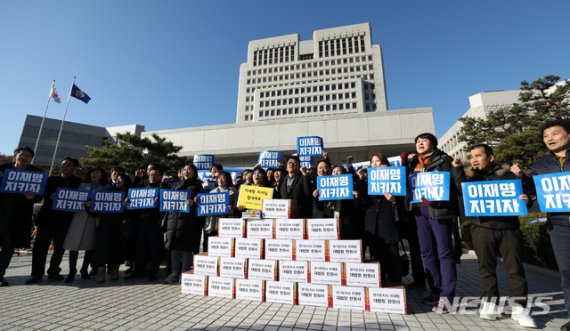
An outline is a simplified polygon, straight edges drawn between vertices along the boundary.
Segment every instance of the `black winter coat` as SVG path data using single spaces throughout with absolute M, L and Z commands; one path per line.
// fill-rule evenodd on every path
M 17 248 L 30 248 L 33 209 L 34 203 L 41 201 L 42 197 L 37 195 L 33 200 L 29 200 L 22 194 L 0 193 L 0 246 L 6 240 L 10 241 L 12 247 Z M 2 181 L 5 169 L 15 169 L 15 162 L 0 165 L 0 182 Z M 43 170 L 30 165 L 24 170 L 31 171 L 41 171 Z
M 202 231 L 205 221 L 205 217 L 197 217 L 197 209 L 194 204 L 188 213 L 171 212 L 166 214 L 167 225 L 166 236 L 166 248 L 173 250 L 178 250 L 190 252 L 199 253 Z M 173 188 L 176 190 L 191 190 L 191 197 L 192 201 L 199 193 L 205 193 L 200 180 L 195 179 L 180 183 Z
M 292 199 L 292 205 L 296 213 L 292 215 L 292 218 L 310 218 L 312 215 L 313 198 L 312 194 L 313 190 L 308 178 L 299 173 L 300 174 L 295 175 L 292 183 L 289 189 L 287 187 L 287 181 L 289 177 L 285 176 L 280 184 L 279 190 L 281 199 Z

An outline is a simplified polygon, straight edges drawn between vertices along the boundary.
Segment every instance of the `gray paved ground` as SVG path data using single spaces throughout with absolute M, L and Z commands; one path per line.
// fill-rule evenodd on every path
M 427 294 L 425 290 L 408 290 L 409 315 L 386 314 L 270 303 L 259 303 L 210 297 L 202 297 L 180 294 L 179 286 L 164 285 L 159 281 L 152 283 L 142 281 L 120 281 L 97 284 L 92 280 L 77 279 L 72 283 L 45 281 L 35 285 L 23 285 L 30 272 L 31 256 L 14 257 L 6 276 L 12 286 L 0 288 L 0 330 L 470 330 L 517 330 L 522 329 L 506 315 L 496 322 L 485 322 L 475 314 L 454 314 L 438 315 L 430 311 L 430 307 L 421 304 L 421 299 Z M 551 308 L 551 313 L 536 316 L 541 328 L 557 331 L 567 318 L 563 305 L 559 282 L 556 273 L 533 268 L 527 268 L 531 296 L 549 296 L 554 298 L 548 301 Z M 463 262 L 458 267 L 458 282 L 457 291 L 459 296 L 477 296 L 479 291 L 476 259 L 472 254 L 463 257 Z M 502 294 L 506 292 L 504 276 L 500 282 Z M 63 264 L 65 275 L 67 259 Z

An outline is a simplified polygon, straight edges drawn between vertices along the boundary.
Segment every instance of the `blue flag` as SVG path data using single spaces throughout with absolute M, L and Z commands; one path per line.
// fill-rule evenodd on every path
M 71 92 L 71 96 L 77 99 L 82 101 L 87 104 L 90 100 L 91 98 L 84 92 L 80 89 L 74 84 L 73 84 Z

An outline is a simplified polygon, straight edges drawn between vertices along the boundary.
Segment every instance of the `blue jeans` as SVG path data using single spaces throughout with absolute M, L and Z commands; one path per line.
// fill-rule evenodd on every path
M 171 253 L 172 273 L 176 273 L 179 274 L 186 271 L 190 270 L 192 263 L 193 253 L 190 251 L 184 251 L 172 249 Z
M 565 305 L 570 315 L 570 226 L 552 224 L 552 229 L 549 233 L 553 250 L 555 255 L 561 278 L 561 285 L 564 295 Z

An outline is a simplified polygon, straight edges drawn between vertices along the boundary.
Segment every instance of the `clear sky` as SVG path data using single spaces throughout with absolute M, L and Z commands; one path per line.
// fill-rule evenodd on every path
M 469 107 L 468 96 L 485 91 L 518 88 L 521 80 L 531 81 L 550 73 L 570 79 L 570 1 L 504 0 L 432 0 L 383 1 L 379 0 L 298 0 L 276 1 L 263 0 L 145 1 L 123 0 L 62 1 L 28 0 L 18 1 L 0 0 L 0 133 L 0 153 L 10 154 L 18 143 L 26 114 L 43 115 L 51 82 L 54 78 L 62 100 L 62 104 L 50 103 L 48 117 L 62 119 L 73 76 L 77 76 L 76 84 L 92 98 L 88 105 L 72 99 L 66 120 L 106 127 L 139 123 L 152 130 L 234 123 L 237 103 L 239 65 L 246 61 L 248 41 L 272 36 L 299 33 L 303 40 L 312 39 L 313 30 L 366 22 L 371 23 L 373 42 L 382 46 L 389 108 L 433 107 L 437 133 L 440 137 Z

